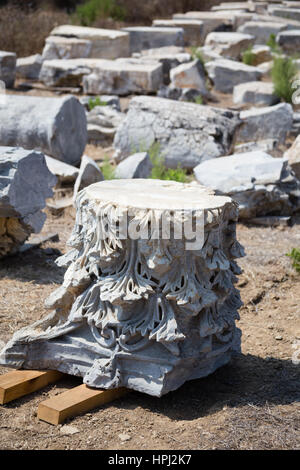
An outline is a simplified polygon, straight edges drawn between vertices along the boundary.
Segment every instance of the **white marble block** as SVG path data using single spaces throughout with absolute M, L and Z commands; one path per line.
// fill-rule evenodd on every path
M 198 46 L 202 44 L 204 39 L 203 34 L 203 22 L 199 20 L 183 20 L 177 19 L 168 20 L 162 19 L 154 20 L 152 25 L 155 27 L 161 27 L 182 28 L 184 32 L 184 46 Z
M 59 266 L 69 266 L 65 274 L 63 285 L 51 294 L 45 304 L 53 311 L 46 318 L 15 333 L 0 354 L 0 363 L 6 366 L 29 369 L 52 369 L 83 377 L 84 383 L 93 387 L 109 389 L 124 386 L 155 396 L 159 396 L 176 389 L 186 381 L 206 376 L 229 361 L 233 351 L 240 350 L 240 332 L 235 325 L 241 303 L 239 293 L 234 284 L 240 271 L 234 259 L 243 256 L 243 250 L 236 239 L 237 205 L 229 197 L 215 196 L 213 192 L 199 185 L 157 180 L 106 180 L 90 186 L 78 194 L 76 223 L 70 241 L 71 251 L 56 261 Z M 185 230 L 179 235 L 182 225 L 181 210 L 190 221 L 195 220 L 203 236 L 202 243 L 192 248 L 188 244 L 189 232 Z M 165 231 L 168 221 L 171 235 Z M 126 221 L 128 229 L 123 231 Z
M 123 31 L 129 33 L 130 37 L 130 50 L 131 54 L 145 49 L 149 49 L 170 46 L 184 46 L 184 31 L 182 28 L 156 27 L 138 26 L 136 27 L 131 27 L 123 28 Z

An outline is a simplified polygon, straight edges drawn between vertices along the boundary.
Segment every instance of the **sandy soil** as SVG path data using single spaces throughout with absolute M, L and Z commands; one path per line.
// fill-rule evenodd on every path
M 300 387 L 300 366 L 292 362 L 300 348 L 299 308 L 300 300 L 300 276 L 291 267 L 290 259 L 284 255 L 293 247 L 300 245 L 299 224 L 292 227 L 278 228 L 261 228 L 238 225 L 238 238 L 245 247 L 247 256 L 239 261 L 243 271 L 238 284 L 244 304 L 240 311 L 241 319 L 238 324 L 242 331 L 242 354 L 235 356 L 229 364 L 206 378 L 188 382 L 178 390 L 158 399 L 133 391 L 124 397 L 110 404 L 69 420 L 66 424 L 73 426 L 75 434 L 69 435 L 65 426 L 53 426 L 37 420 L 37 404 L 46 399 L 81 383 L 80 379 L 66 376 L 63 380 L 29 396 L 24 397 L 0 408 L 0 449 L 281 449 L 299 449 Z M 44 299 L 62 282 L 63 272 L 54 262 L 58 254 L 66 251 L 66 242 L 73 226 L 74 211 L 71 207 L 58 216 L 49 214 L 43 232 L 58 231 L 60 242 L 48 242 L 37 248 L 2 261 L 0 267 L 0 341 L 6 342 L 14 331 L 44 316 L 47 312 L 43 305 Z M 8 369 L 0 368 L 0 374 Z M 293 347 L 299 341 L 297 349 Z

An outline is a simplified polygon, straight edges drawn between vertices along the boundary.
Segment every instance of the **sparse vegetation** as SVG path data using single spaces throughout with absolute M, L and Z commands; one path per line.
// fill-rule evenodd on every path
M 297 73 L 297 68 L 292 58 L 288 57 L 279 56 L 274 58 L 271 74 L 272 79 L 274 87 L 274 93 L 284 101 L 292 104 L 292 96 L 294 92 L 292 85 L 296 77 Z
M 77 6 L 75 14 L 75 18 L 79 20 L 80 24 L 83 26 L 90 26 L 99 18 L 111 18 L 118 21 L 123 21 L 125 17 L 125 8 L 118 5 L 115 0 L 89 0 L 84 3 Z
M 293 248 L 290 253 L 287 253 L 287 257 L 288 255 L 292 260 L 292 265 L 295 270 L 299 273 L 300 273 L 300 249 L 294 248 Z
M 200 48 L 196 46 L 192 46 L 194 47 L 191 47 L 191 53 L 193 60 L 197 60 L 196 59 L 200 60 L 204 67 L 205 65 L 205 60 L 203 54 L 200 49 Z
M 97 106 L 106 106 L 107 104 L 107 102 L 100 100 L 102 99 L 98 96 L 94 98 L 90 98 L 88 102 L 88 106 L 90 111 Z
M 150 178 L 154 179 L 167 180 L 171 180 L 184 183 L 187 182 L 187 173 L 185 169 L 181 168 L 179 164 L 176 169 L 171 169 L 166 167 L 164 163 L 164 158 L 161 153 L 159 143 L 154 143 L 149 151 L 149 155 L 153 166 Z
M 242 62 L 247 65 L 254 65 L 255 59 L 255 55 L 253 52 L 252 46 L 249 47 L 249 48 L 245 50 L 242 54 Z
M 104 177 L 105 180 L 109 180 L 114 179 L 116 178 L 115 173 L 115 167 L 107 155 L 105 158 L 103 162 L 100 166 L 100 168 Z
M 196 97 L 195 96 L 194 103 L 202 105 L 204 104 L 203 97 L 200 95 Z
M 269 39 L 266 44 L 266 45 L 270 47 L 270 48 L 273 53 L 277 53 L 277 54 L 281 53 L 281 49 L 279 45 L 277 44 L 276 39 L 276 35 L 273 33 L 272 33 L 269 38 Z

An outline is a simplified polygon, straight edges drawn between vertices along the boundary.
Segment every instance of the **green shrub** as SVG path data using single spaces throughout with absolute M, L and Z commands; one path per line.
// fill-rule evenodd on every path
M 249 48 L 245 50 L 242 54 L 242 62 L 247 65 L 254 65 L 255 61 L 255 54 L 253 53 L 252 46 L 249 47 Z
M 109 180 L 114 179 L 116 178 L 115 173 L 115 167 L 111 162 L 108 156 L 105 156 L 104 161 L 101 165 L 100 168 L 104 177 L 105 180 Z
M 149 155 L 153 166 L 150 178 L 154 179 L 167 180 L 171 180 L 179 182 L 183 182 L 183 183 L 187 181 L 187 174 L 186 170 L 181 168 L 179 164 L 176 169 L 169 169 L 165 167 L 164 162 L 164 157 L 161 155 L 159 143 L 154 143 L 149 150 Z
M 192 46 L 194 47 L 191 47 L 191 53 L 193 60 L 194 60 L 198 59 L 203 65 L 204 67 L 205 63 L 205 60 L 203 54 L 200 49 L 200 48 L 196 46 Z
M 300 249 L 294 248 L 293 248 L 290 253 L 285 254 L 290 257 L 292 260 L 292 265 L 295 270 L 300 273 Z
M 98 18 L 106 18 L 110 17 L 115 20 L 123 20 L 125 16 L 125 10 L 121 7 L 116 4 L 116 0 L 89 0 L 84 3 L 77 6 L 75 13 L 75 18 L 79 20 L 80 24 L 83 26 L 89 26 L 93 24 Z
M 90 112 L 94 107 L 99 106 L 106 106 L 107 104 L 107 102 L 101 100 L 99 96 L 98 96 L 94 98 L 90 98 L 88 102 L 88 105 Z
M 292 96 L 294 92 L 292 85 L 296 77 L 297 73 L 297 67 L 293 60 L 289 57 L 278 56 L 274 58 L 273 63 L 271 74 L 272 79 L 274 88 L 274 93 L 285 102 L 292 103 Z
M 266 45 L 270 47 L 271 51 L 274 53 L 281 53 L 281 49 L 279 45 L 277 44 L 276 39 L 276 35 L 273 33 L 272 33 L 269 38 L 269 39 L 266 44 Z
M 194 103 L 202 105 L 204 104 L 203 99 L 204 98 L 200 95 L 196 97 L 195 96 Z

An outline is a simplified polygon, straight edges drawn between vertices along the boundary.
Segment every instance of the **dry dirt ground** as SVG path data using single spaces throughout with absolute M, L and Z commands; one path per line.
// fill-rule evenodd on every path
M 299 307 L 300 303 L 300 276 L 291 267 L 290 259 L 284 255 L 293 247 L 300 246 L 299 223 L 292 227 L 278 228 L 265 228 L 238 226 L 238 238 L 245 247 L 247 256 L 239 261 L 243 271 L 238 284 L 244 303 L 240 311 L 239 326 L 243 332 L 242 353 L 234 357 L 231 363 L 206 378 L 188 382 L 178 390 L 160 398 L 155 398 L 133 391 L 119 400 L 69 420 L 66 424 L 75 427 L 75 434 L 68 435 L 65 426 L 53 426 L 38 420 L 36 415 L 38 404 L 47 398 L 80 384 L 80 379 L 66 376 L 63 380 L 31 395 L 17 400 L 0 408 L 0 449 L 194 449 L 300 449 L 299 436 L 300 364 L 293 363 L 300 355 Z M 6 342 L 14 331 L 44 316 L 47 312 L 43 305 L 44 300 L 62 281 L 63 271 L 54 264 L 57 254 L 66 252 L 66 242 L 73 226 L 74 216 L 73 208 L 69 208 L 61 214 L 54 216 L 49 213 L 43 232 L 58 231 L 60 242 L 48 242 L 37 248 L 2 261 L 0 267 L 0 340 Z M 0 367 L 0 374 L 8 370 Z

